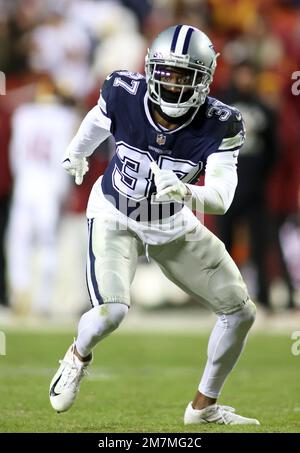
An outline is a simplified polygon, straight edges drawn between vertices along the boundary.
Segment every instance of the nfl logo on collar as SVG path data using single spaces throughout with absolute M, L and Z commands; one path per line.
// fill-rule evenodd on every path
M 163 146 L 166 142 L 166 136 L 161 133 L 159 134 L 157 134 L 156 139 L 156 143 L 161 146 Z

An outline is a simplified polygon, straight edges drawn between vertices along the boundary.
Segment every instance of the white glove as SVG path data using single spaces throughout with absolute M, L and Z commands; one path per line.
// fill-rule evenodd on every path
M 82 184 L 84 175 L 88 172 L 89 168 L 88 163 L 86 157 L 75 157 L 70 154 L 66 156 L 67 157 L 63 160 L 62 165 L 63 167 L 70 175 L 75 176 L 75 182 L 78 186 Z
M 164 170 L 160 169 L 156 163 L 152 162 L 149 166 L 154 174 L 154 179 L 157 190 L 157 199 L 160 199 L 166 196 L 168 200 L 172 199 L 176 201 L 182 201 L 189 193 L 187 186 L 180 180 L 172 170 Z

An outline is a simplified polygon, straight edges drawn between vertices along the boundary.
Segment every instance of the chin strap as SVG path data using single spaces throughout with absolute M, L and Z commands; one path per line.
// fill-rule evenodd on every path
M 188 109 L 190 110 L 184 115 L 176 118 L 177 117 L 172 117 L 164 113 L 159 105 L 154 103 L 150 101 L 151 108 L 156 110 L 162 118 L 170 123 L 175 124 L 178 126 L 176 127 L 181 129 L 181 128 L 185 127 L 191 123 L 199 110 L 200 107 L 196 108 L 192 107 Z
M 186 123 L 193 118 L 198 109 L 190 107 L 187 112 L 180 116 L 175 117 L 168 114 L 164 111 L 162 109 L 160 105 L 156 104 L 155 104 L 151 102 L 151 103 L 153 107 L 160 115 L 163 119 L 171 123 L 181 125 Z
M 186 114 L 191 109 L 189 108 L 177 108 L 161 105 L 161 110 L 168 116 L 172 118 L 179 118 Z

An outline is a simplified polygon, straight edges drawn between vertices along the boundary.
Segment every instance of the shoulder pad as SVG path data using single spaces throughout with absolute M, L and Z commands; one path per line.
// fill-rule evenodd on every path
M 143 75 L 139 73 L 126 71 L 124 70 L 118 70 L 120 71 L 115 71 L 108 75 L 103 84 L 102 88 L 100 92 L 100 97 L 98 103 L 101 109 L 106 113 L 108 104 L 119 95 L 123 94 L 127 94 L 134 95 L 136 94 L 140 84 L 140 81 L 146 79 Z M 122 90 L 119 90 L 121 86 Z
M 237 108 L 228 105 L 214 98 L 208 98 L 208 101 L 206 111 L 206 116 L 209 118 L 215 118 L 218 122 L 221 127 L 222 135 L 222 140 L 220 145 L 219 150 L 224 151 L 234 150 L 240 148 L 243 144 L 245 140 L 245 128 L 241 113 Z

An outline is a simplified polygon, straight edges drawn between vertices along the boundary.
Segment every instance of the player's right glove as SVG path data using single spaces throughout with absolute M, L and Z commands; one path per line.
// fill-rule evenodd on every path
M 161 170 L 155 162 L 151 162 L 150 166 L 152 171 L 154 174 L 154 179 L 157 190 L 157 199 L 168 198 L 166 199 L 182 202 L 186 197 L 190 195 L 189 191 L 187 187 L 177 176 L 172 170 Z
M 75 182 L 78 186 L 82 184 L 84 175 L 88 172 L 89 168 L 87 159 L 84 157 L 72 156 L 71 152 L 65 158 L 62 163 L 63 168 L 67 171 L 70 175 L 75 176 Z

